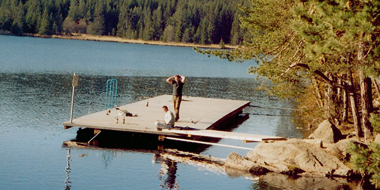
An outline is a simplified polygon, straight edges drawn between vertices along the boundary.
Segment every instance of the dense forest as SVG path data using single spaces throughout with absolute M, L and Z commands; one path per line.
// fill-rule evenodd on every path
M 367 0 L 363 1 L 351 0 L 250 0 L 250 7 L 241 7 L 245 15 L 240 16 L 241 27 L 245 29 L 244 46 L 229 50 L 207 50 L 197 49 L 198 52 L 215 55 L 225 59 L 237 61 L 254 60 L 259 60 L 258 64 L 250 67 L 249 72 L 256 75 L 265 82 L 259 87 L 274 95 L 283 98 L 288 98 L 297 101 L 300 115 L 305 121 L 307 130 L 314 130 L 322 120 L 327 120 L 344 131 L 356 136 L 357 144 L 352 141 L 345 151 L 350 152 L 339 159 L 344 162 L 351 162 L 347 165 L 364 179 L 360 183 L 369 186 L 362 189 L 380 189 L 380 143 L 376 139 L 380 139 L 380 89 L 378 84 L 380 75 L 380 0 Z M 272 83 L 266 83 L 269 79 Z
M 246 0 L 139 0 L 0 0 L 0 30 L 9 31 L 15 35 L 22 35 L 26 33 L 47 35 L 58 34 L 71 34 L 75 33 L 84 34 L 116 36 L 132 39 L 152 40 L 157 41 L 194 43 L 203 44 L 216 44 L 223 43 L 235 45 L 240 44 L 243 39 L 243 31 L 240 30 L 238 15 L 241 12 L 237 6 L 248 2 Z

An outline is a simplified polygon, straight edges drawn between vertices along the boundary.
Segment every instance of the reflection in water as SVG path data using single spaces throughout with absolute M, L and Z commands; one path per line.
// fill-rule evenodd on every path
M 154 162 L 159 164 L 161 165 L 161 169 L 159 175 L 160 185 L 159 183 L 160 188 L 175 189 L 179 189 L 178 183 L 176 179 L 177 166 L 177 162 L 174 161 L 170 159 L 164 159 L 159 155 L 161 154 L 154 154 L 154 159 L 153 157 Z
M 286 189 L 299 190 L 312 190 L 316 189 L 331 190 L 341 189 L 350 190 L 358 190 L 362 189 L 358 181 L 354 181 L 344 178 L 311 177 L 292 177 L 287 175 L 275 173 L 269 173 L 261 176 L 257 176 L 247 171 L 237 170 L 226 168 L 224 166 L 225 159 L 202 155 L 190 152 L 181 151 L 176 149 L 151 150 L 141 149 L 122 149 L 95 147 L 77 146 L 80 148 L 92 149 L 93 150 L 99 149 L 107 153 L 107 159 L 105 159 L 103 154 L 103 161 L 107 166 L 112 161 L 111 157 L 115 157 L 118 151 L 129 152 L 138 152 L 152 154 L 153 156 L 152 160 L 153 164 L 159 164 L 161 167 L 157 175 L 159 184 L 157 185 L 162 189 L 179 189 L 180 182 L 177 177 L 179 172 L 178 168 L 178 164 L 185 164 L 203 168 L 214 173 L 221 173 L 233 178 L 243 177 L 252 181 L 251 188 L 253 190 L 273 189 L 274 190 Z M 68 148 L 67 164 L 66 171 L 65 189 L 71 189 L 71 184 L 69 175 L 71 170 L 70 167 L 70 148 Z
M 108 151 L 103 151 L 102 156 L 103 161 L 105 165 L 105 167 L 109 167 L 108 166 L 112 161 L 115 156 L 116 156 L 116 152 L 115 151 L 107 150 Z
M 282 189 L 305 190 L 313 190 L 317 189 L 330 190 L 342 189 L 347 190 L 361 189 L 359 185 L 358 181 L 351 181 L 346 178 L 339 178 L 317 177 L 301 177 L 293 178 L 287 175 L 272 173 L 268 173 L 268 174 L 261 176 L 258 182 L 253 185 L 253 189 L 266 189 L 263 187 L 270 187 L 270 189 Z
M 210 171 L 223 173 L 224 160 L 208 156 L 198 154 L 210 146 L 208 145 L 203 145 L 166 140 L 162 142 L 158 141 L 158 137 L 156 135 L 132 133 L 124 132 L 104 131 L 97 137 L 96 142 L 97 140 L 96 146 L 86 144 L 88 137 L 89 139 L 94 132 L 90 129 L 80 129 L 76 140 L 68 141 L 64 142 L 64 146 L 76 148 L 83 148 L 91 150 L 102 149 L 102 161 L 106 167 L 110 165 L 114 158 L 118 155 L 116 151 L 129 152 L 135 152 L 152 154 L 153 156 L 152 163 L 162 165 L 158 175 L 159 183 L 159 187 L 165 189 L 179 189 L 179 183 L 176 178 L 177 172 L 177 164 L 179 163 L 192 165 L 208 169 Z M 206 138 L 209 140 L 216 142 L 220 139 Z M 71 170 L 66 168 L 66 173 Z M 69 188 L 71 183 L 67 183 Z
M 71 153 L 71 149 L 69 148 L 67 148 L 67 166 L 65 170 L 66 172 L 65 186 L 65 190 L 70 190 L 71 188 L 70 175 L 69 177 L 71 170 L 70 165 Z

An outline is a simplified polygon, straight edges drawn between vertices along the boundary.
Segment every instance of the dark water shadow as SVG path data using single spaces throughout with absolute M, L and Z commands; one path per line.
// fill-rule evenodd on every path
M 88 143 L 94 136 L 94 129 L 84 128 L 79 128 L 75 139 L 71 139 L 80 145 L 82 145 L 94 148 L 94 147 L 115 149 L 140 151 L 143 152 L 149 152 L 157 150 L 168 149 L 175 149 L 180 151 L 184 151 L 198 154 L 202 152 L 211 146 L 202 144 L 184 142 L 166 139 L 164 141 L 160 141 L 157 135 L 152 134 L 136 133 L 116 131 L 104 130 L 89 144 Z M 237 114 L 231 118 L 219 124 L 216 129 L 224 131 L 231 131 L 236 128 L 250 117 L 248 114 Z M 197 138 L 194 140 L 216 143 L 222 139 L 218 138 L 203 137 L 201 138 Z M 186 128 L 180 129 L 185 130 L 189 130 Z

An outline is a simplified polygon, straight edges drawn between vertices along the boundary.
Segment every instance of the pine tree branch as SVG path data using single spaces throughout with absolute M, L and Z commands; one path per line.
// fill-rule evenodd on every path
M 343 85 L 337 83 L 331 80 L 324 74 L 320 71 L 319 70 L 315 70 L 311 72 L 318 76 L 323 80 L 321 81 L 323 81 L 332 86 L 345 89 L 346 87 Z M 279 76 L 283 76 L 282 75 L 297 67 L 299 67 L 307 69 L 309 71 L 311 71 L 309 65 L 302 63 L 292 63 L 294 64 L 290 65 L 286 71 Z
M 370 46 L 369 50 L 367 52 L 364 56 L 363 59 L 364 59 L 368 56 L 371 51 L 373 47 L 374 46 Z
M 280 56 L 281 58 L 282 53 L 288 48 L 293 40 L 294 40 L 295 36 L 294 35 L 290 41 L 289 40 L 286 46 L 278 53 Z
M 300 47 L 302 46 L 303 42 L 303 40 L 301 40 L 300 39 L 299 44 L 296 51 L 293 56 L 292 56 L 290 60 L 293 60 L 300 50 L 301 48 Z
M 290 42 L 288 40 L 284 40 L 284 42 L 278 46 L 277 46 L 273 49 L 271 51 L 267 52 L 267 54 L 271 54 L 279 49 L 285 44 L 288 42 Z M 290 41 L 293 41 L 295 37 L 292 32 L 290 35 L 289 33 L 289 36 L 293 36 L 293 37 Z M 285 48 L 284 49 L 280 51 L 281 52 L 276 54 L 280 54 Z M 290 37 L 286 38 L 286 39 L 290 39 L 288 38 Z

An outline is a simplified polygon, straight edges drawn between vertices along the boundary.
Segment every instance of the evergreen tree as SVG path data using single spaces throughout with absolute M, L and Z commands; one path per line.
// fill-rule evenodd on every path
M 53 33 L 56 34 L 61 34 L 62 30 L 63 32 L 63 27 L 62 25 L 63 21 L 61 7 L 59 6 L 54 19 L 53 26 Z
M 175 41 L 175 37 L 174 28 L 172 25 L 168 25 L 165 29 L 164 32 L 164 36 L 163 38 L 164 42 L 171 42 Z
M 42 11 L 40 1 L 33 0 L 29 0 L 31 1 L 26 2 L 25 6 L 27 7 L 27 11 L 25 17 L 25 21 L 26 27 L 25 32 L 32 33 L 36 33 L 38 28 L 37 23 L 39 22 L 38 20 L 42 14 Z
M 192 39 L 193 42 L 196 43 L 201 43 L 201 32 L 202 34 L 201 29 L 202 31 L 201 23 L 197 28 L 195 33 Z
M 0 2 L 0 29 L 7 30 L 17 33 L 21 32 L 51 34 L 60 34 L 61 32 L 74 33 L 86 33 L 100 35 L 115 35 L 133 39 L 142 38 L 140 39 L 161 40 L 164 38 L 164 30 L 170 25 L 174 27 L 175 41 L 202 43 L 207 44 L 220 42 L 221 37 L 225 43 L 230 43 L 232 21 L 233 15 L 237 14 L 237 2 L 243 2 L 248 0 L 243 0 L 231 1 L 227 0 L 213 1 L 203 1 L 200 3 L 196 0 L 100 0 L 56 0 L 52 1 L 40 0 L 5 0 Z M 18 2 L 22 2 L 24 12 L 23 16 L 18 10 Z M 203 18 L 203 27 L 199 27 Z
M 232 45 L 237 45 L 241 42 L 243 41 L 243 36 L 241 30 L 239 26 L 239 19 L 238 15 L 235 15 L 234 18 L 230 32 L 231 39 L 230 42 Z
M 98 0 L 96 4 L 94 15 L 94 21 L 91 23 L 90 24 L 88 28 L 88 32 L 89 34 L 100 35 L 104 34 L 105 30 L 104 25 L 105 27 L 105 20 L 104 16 L 105 12 L 105 8 L 104 4 L 102 0 Z
M 325 113 L 323 116 L 338 125 L 343 120 L 341 114 L 343 107 L 340 102 L 343 94 L 349 94 L 351 107 L 352 121 L 354 122 L 357 136 L 361 136 L 360 118 L 366 131 L 365 140 L 370 134 L 370 124 L 367 120 L 371 105 L 369 87 L 367 83 L 369 70 L 374 70 L 378 65 L 377 60 L 379 56 L 379 40 L 376 36 L 379 32 L 379 1 L 330 1 L 308 0 L 295 1 L 289 0 L 280 2 L 273 0 L 251 0 L 252 7 L 242 7 L 245 16 L 241 17 L 241 25 L 245 30 L 245 47 L 230 51 L 208 51 L 213 54 L 231 60 L 241 61 L 253 59 L 260 59 L 260 64 L 255 67 L 251 67 L 249 71 L 272 81 L 272 86 L 268 90 L 280 97 L 299 97 L 298 101 L 303 101 L 304 94 L 315 96 L 314 100 L 321 101 L 316 108 Z M 361 97 L 360 102 L 355 95 L 358 91 L 357 86 L 360 86 Z M 359 77 L 360 83 L 352 79 L 354 75 Z M 362 105 L 360 117 L 357 105 Z M 199 51 L 203 53 L 209 52 Z
M 178 5 L 176 11 L 173 15 L 172 18 L 174 22 L 175 30 L 175 40 L 176 42 L 180 42 L 182 38 L 183 27 L 184 23 L 183 24 L 184 20 L 185 4 L 186 3 L 182 0 L 178 3 Z
M 350 160 L 353 165 L 355 171 L 362 175 L 362 177 L 366 182 L 367 180 L 374 186 L 368 186 L 365 181 L 364 184 L 364 189 L 371 189 L 376 188 L 376 189 L 380 187 L 380 160 L 378 159 L 380 156 L 380 144 L 373 142 L 368 146 L 363 144 L 355 143 L 351 142 L 348 152 L 350 153 Z
M 190 43 L 191 41 L 190 32 L 191 28 L 186 28 L 183 35 L 182 40 L 182 42 L 186 43 Z
M 1 8 L 2 14 L 2 19 L 1 27 L 3 30 L 7 30 L 10 31 L 12 29 L 13 19 L 14 18 L 13 13 L 15 9 L 16 5 L 15 6 L 15 1 L 13 1 L 7 0 L 9 1 L 5 1 L 1 2 L 2 10 Z
M 16 35 L 22 35 L 24 28 L 24 22 L 25 24 L 24 17 L 24 10 L 22 2 L 20 1 L 17 7 L 16 9 L 15 7 L 14 20 L 13 18 L 12 28 L 11 32 Z
M 209 37 L 207 31 L 207 27 L 209 24 L 208 18 L 204 17 L 201 21 L 201 22 L 198 28 L 199 32 L 199 41 L 197 41 L 201 44 L 205 44 L 208 43 Z
M 76 0 L 70 0 L 70 6 L 68 14 L 68 17 L 72 18 L 75 21 L 77 21 L 82 17 L 84 16 L 80 14 L 78 6 L 78 1 Z
M 365 136 L 366 141 L 371 134 L 372 129 L 369 118 L 371 103 L 369 96 L 371 96 L 368 91 L 368 68 L 372 68 L 377 67 L 375 63 L 379 56 L 379 52 L 372 49 L 379 46 L 380 40 L 376 37 L 380 30 L 380 22 L 379 13 L 380 3 L 377 1 L 349 2 L 337 1 L 328 1 L 322 2 L 312 1 L 300 2 L 295 8 L 296 13 L 301 17 L 296 21 L 294 26 L 296 31 L 301 35 L 305 42 L 305 55 L 312 61 L 308 65 L 318 70 L 331 72 L 333 75 L 340 76 L 349 73 L 356 73 L 360 80 L 359 84 L 361 93 L 361 121 L 364 128 Z M 361 132 L 359 114 L 352 110 L 354 114 L 358 115 L 354 119 L 358 136 Z M 351 106 L 355 107 L 359 105 L 352 96 Z M 351 88 L 344 89 L 349 90 L 355 87 L 353 83 Z M 353 94 L 353 91 L 348 92 Z
M 144 21 L 142 25 L 143 31 L 143 36 L 141 38 L 144 40 L 153 40 L 154 30 L 152 22 L 152 17 L 150 8 L 146 8 L 144 12 Z
M 163 29 L 162 13 L 162 9 L 159 5 L 157 9 L 153 11 L 153 17 L 152 21 L 153 29 L 153 40 L 160 40 L 161 35 L 162 37 Z
M 122 8 L 120 11 L 119 17 L 119 21 L 117 27 L 117 36 L 122 37 L 126 37 L 127 25 L 129 21 L 128 12 L 127 14 L 127 9 Z
M 47 35 L 51 34 L 52 24 L 50 21 L 51 19 L 48 8 L 46 6 L 41 17 L 38 29 L 39 29 L 38 33 L 41 34 L 47 34 Z
M 216 41 L 213 41 L 218 39 L 215 39 L 215 35 L 216 31 L 215 24 L 213 21 L 215 20 L 215 17 L 213 15 L 207 19 L 206 22 L 205 27 L 206 25 L 205 32 L 205 43 L 207 44 L 211 44 L 215 42 Z

